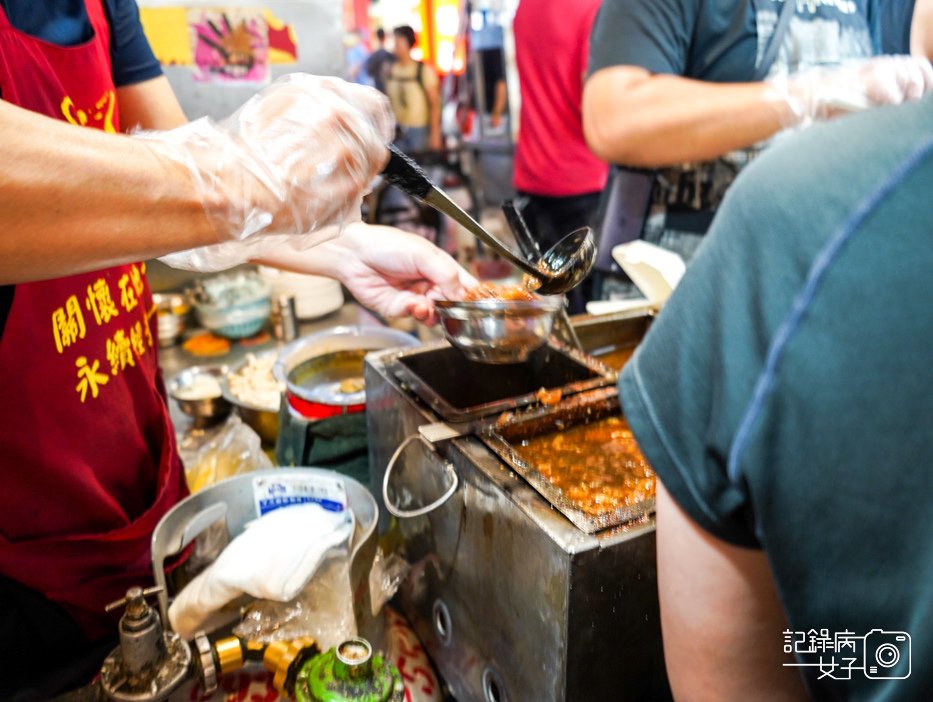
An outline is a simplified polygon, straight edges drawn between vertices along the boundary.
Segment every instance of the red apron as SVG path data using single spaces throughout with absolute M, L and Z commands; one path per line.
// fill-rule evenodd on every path
M 124 595 L 126 588 L 151 581 L 150 535 L 163 514 L 185 494 L 184 478 L 167 409 L 157 358 L 155 310 L 142 263 L 138 263 L 54 280 L 17 285 L 0 343 L 0 573 L 42 593 L 65 608 L 92 639 L 114 631 L 113 618 L 104 615 L 103 605 Z M 109 30 L 101 0 L 85 0 L 94 37 L 79 46 L 58 47 L 14 29 L 0 8 L 0 94 L 3 100 L 58 119 L 113 132 L 120 128 L 109 54 Z

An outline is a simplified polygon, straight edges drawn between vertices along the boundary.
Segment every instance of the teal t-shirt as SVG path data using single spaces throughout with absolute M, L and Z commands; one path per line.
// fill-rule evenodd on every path
M 817 664 L 831 653 L 797 641 L 825 630 L 832 638 L 849 633 L 852 643 L 834 659 L 847 668 L 821 680 L 819 667 L 800 667 L 815 699 L 880 700 L 933 700 L 933 268 L 933 101 L 932 97 L 896 108 L 882 108 L 817 126 L 773 146 L 741 175 L 727 196 L 689 270 L 619 380 L 622 404 L 640 445 L 674 499 L 700 526 L 723 541 L 766 551 L 789 619 L 790 649 L 800 663 Z
M 621 65 L 640 66 L 654 73 L 675 75 L 713 82 L 742 82 L 752 80 L 785 0 L 604 0 L 592 30 L 589 71 L 593 73 L 603 68 Z M 844 60 L 871 56 L 881 51 L 880 0 L 807 0 L 799 2 L 771 71 L 795 71 L 818 65 L 835 64 Z

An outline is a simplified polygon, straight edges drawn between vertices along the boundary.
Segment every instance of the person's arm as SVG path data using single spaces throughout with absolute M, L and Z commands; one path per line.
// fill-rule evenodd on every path
M 156 156 L 145 144 L 124 136 L 71 126 L 0 101 L 0 141 L 4 156 L 0 165 L 0 283 L 8 284 L 73 274 L 216 242 L 218 238 L 187 171 Z
M 425 89 L 428 101 L 430 138 L 429 143 L 430 148 L 434 150 L 439 150 L 443 147 L 441 131 L 441 113 L 440 82 L 438 77 L 431 67 L 425 66 L 424 71 L 426 77 L 430 75 L 430 80 L 425 81 Z
M 638 167 L 654 167 L 708 159 L 757 142 L 775 133 L 792 115 L 790 108 L 767 100 L 765 84 L 716 84 L 683 78 L 697 26 L 701 20 L 699 3 L 676 0 L 603 0 L 594 21 L 587 15 L 581 25 L 588 34 L 588 65 L 590 73 L 583 87 L 583 132 L 592 151 L 604 161 Z
M 638 167 L 654 167 L 713 158 L 738 148 L 747 147 L 771 136 L 793 119 L 793 112 L 787 103 L 767 99 L 769 87 L 763 83 L 713 84 L 670 75 L 655 74 L 636 66 L 616 66 L 598 71 L 586 81 L 583 98 L 584 133 L 591 150 L 604 161 Z
M 930 59 L 933 54 L 933 0 L 916 0 L 911 23 L 910 36 L 910 51 L 912 55 Z
M 408 315 L 428 324 L 436 321 L 433 302 L 435 298 L 446 297 L 459 300 L 465 288 L 475 285 L 475 281 L 448 255 L 422 238 L 387 227 L 352 224 L 339 238 L 303 251 L 297 251 L 287 245 L 269 254 L 262 263 L 287 270 L 322 275 L 338 279 L 363 303 L 386 317 Z M 128 111 L 143 129 L 169 129 L 185 123 L 185 117 L 167 80 L 162 77 L 118 90 L 121 113 L 125 119 Z
M 500 79 L 495 83 L 494 94 L 494 102 L 491 113 L 491 126 L 497 128 L 501 125 L 503 116 L 506 110 L 508 97 L 506 83 L 504 79 Z
M 344 220 L 387 157 L 385 145 L 392 126 L 387 101 L 376 92 L 334 79 L 295 74 L 281 79 L 249 100 L 236 114 L 219 123 L 203 120 L 172 130 L 145 133 L 134 138 L 77 127 L 0 102 L 0 245 L 0 285 L 64 276 L 188 249 L 271 234 L 305 234 Z M 129 93 L 128 109 L 145 124 L 165 127 L 179 116 L 147 104 L 145 87 Z M 147 87 L 157 93 L 166 85 L 155 82 Z
M 188 121 L 166 77 L 161 76 L 135 84 L 119 87 L 116 91 L 123 129 L 129 131 L 135 128 L 165 130 L 181 126 Z
M 584 87 L 583 110 L 584 134 L 591 149 L 602 159 L 622 165 L 650 168 L 711 159 L 739 148 L 751 146 L 788 127 L 805 126 L 817 120 L 825 120 L 849 110 L 884 104 L 896 104 L 922 96 L 933 85 L 933 73 L 928 62 L 915 57 L 881 56 L 852 61 L 838 67 L 822 67 L 788 75 L 779 74 L 764 82 L 709 82 L 685 78 L 698 24 L 702 21 L 699 3 L 676 0 L 603 0 L 592 31 L 589 56 L 590 75 Z M 732 75 L 738 78 L 754 75 L 753 57 L 748 57 L 749 64 Z
M 476 285 L 476 281 L 446 253 L 421 237 L 389 227 L 355 223 L 347 226 L 340 236 L 301 252 L 285 246 L 264 256 L 258 263 L 296 272 L 330 277 L 338 280 L 349 289 L 361 304 L 388 318 L 408 316 L 430 324 L 437 321 L 433 301 L 440 299 L 461 299 L 465 290 Z
M 774 586 L 770 568 L 763 551 L 737 547 L 710 535 L 688 517 L 658 481 L 656 502 L 658 575 L 662 631 L 666 667 L 675 699 L 696 702 L 727 700 L 757 700 L 761 702 L 788 702 L 808 699 L 797 668 L 782 666 L 793 661 L 793 656 L 783 654 L 783 632 L 787 627 L 785 616 Z
M 780 75 L 760 83 L 716 84 L 656 73 L 630 66 L 616 66 L 599 71 L 589 78 L 584 89 L 584 133 L 591 148 L 601 158 L 627 166 L 654 167 L 710 159 L 742 147 L 751 146 L 785 128 L 803 126 L 849 112 L 880 105 L 892 105 L 920 98 L 933 88 L 933 68 L 927 59 L 913 56 L 879 56 L 834 67 L 813 69 L 788 76 Z

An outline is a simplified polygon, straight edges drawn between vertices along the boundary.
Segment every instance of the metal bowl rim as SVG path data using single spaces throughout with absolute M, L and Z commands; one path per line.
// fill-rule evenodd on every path
M 307 349 L 319 344 L 323 345 L 330 341 L 349 339 L 360 340 L 353 343 L 365 343 L 368 338 L 372 338 L 380 343 L 385 339 L 392 339 L 399 342 L 396 346 L 382 346 L 366 349 L 367 353 L 382 351 L 389 349 L 420 345 L 419 340 L 410 334 L 386 326 L 366 325 L 341 325 L 302 336 L 281 348 L 273 370 L 276 380 L 287 387 L 288 382 L 287 377 L 289 372 L 301 363 L 323 354 L 346 349 L 335 348 L 325 352 L 311 352 L 306 356 Z M 360 348 L 353 346 L 346 350 Z M 381 335 L 383 339 L 374 339 Z
M 460 301 L 439 300 L 434 303 L 439 310 L 456 310 L 484 312 L 489 311 L 518 312 L 531 312 L 535 311 L 548 312 L 554 312 L 559 311 L 563 304 L 562 298 L 558 296 L 548 296 L 538 300 L 528 301 L 523 300 L 517 301 L 492 300 Z
M 236 363 L 229 366 L 229 370 L 223 377 L 221 381 L 222 394 L 225 399 L 235 406 L 244 408 L 250 410 L 278 415 L 282 401 L 280 396 L 280 407 L 273 409 L 248 403 L 236 397 L 229 388 L 229 376 L 237 372 L 247 364 L 247 358 L 244 357 Z M 257 358 L 275 354 L 277 358 L 279 353 L 279 349 L 269 349 L 252 355 Z
M 166 384 L 166 388 L 170 396 L 178 402 L 185 402 L 198 401 L 200 400 L 181 399 L 176 396 L 177 391 L 180 389 L 181 383 L 198 375 L 210 375 L 216 378 L 220 384 L 223 393 L 224 381 L 229 370 L 228 364 L 204 364 L 189 367 L 181 371 L 168 380 Z M 217 397 L 210 398 L 200 398 L 204 400 L 219 399 Z

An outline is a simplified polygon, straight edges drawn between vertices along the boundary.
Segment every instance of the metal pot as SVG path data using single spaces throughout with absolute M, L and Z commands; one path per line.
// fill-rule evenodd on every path
M 305 419 L 316 420 L 338 415 L 359 412 L 365 410 L 365 390 L 362 385 L 364 358 L 368 352 L 389 348 L 414 346 L 420 343 L 414 337 L 396 330 L 378 327 L 347 326 L 336 328 L 301 338 L 283 349 L 274 368 L 274 374 L 278 382 L 285 387 L 285 400 L 296 413 Z

